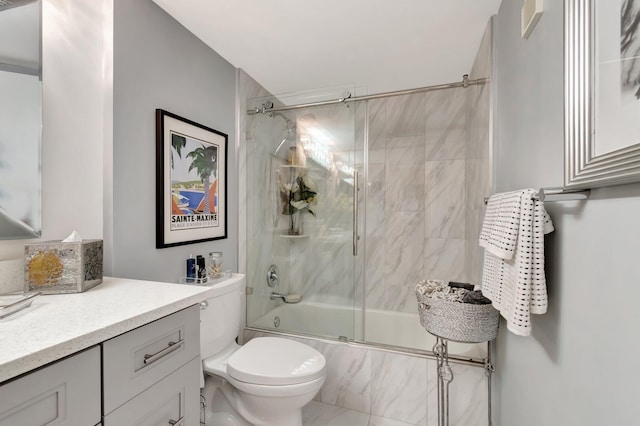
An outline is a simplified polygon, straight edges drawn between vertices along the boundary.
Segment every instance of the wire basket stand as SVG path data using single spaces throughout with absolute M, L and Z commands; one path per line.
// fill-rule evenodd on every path
M 451 291 L 441 280 L 422 280 L 416 287 L 416 293 L 420 322 L 427 332 L 437 338 L 432 350 L 437 362 L 437 372 L 438 426 L 449 426 L 449 386 L 454 379 L 454 375 L 449 363 L 448 342 L 474 343 L 489 342 L 496 338 L 499 325 L 499 313 L 486 298 L 474 294 L 467 302 L 455 300 L 447 300 L 444 296 Z M 490 345 L 488 345 L 487 357 L 483 365 L 488 378 L 488 424 L 491 425 L 491 375 L 493 368 L 491 357 Z
M 436 336 L 436 342 L 433 348 L 433 352 L 437 360 L 437 371 L 438 377 L 437 386 L 438 408 L 438 426 L 449 426 L 449 386 L 454 378 L 453 372 L 449 365 L 448 342 L 446 339 Z

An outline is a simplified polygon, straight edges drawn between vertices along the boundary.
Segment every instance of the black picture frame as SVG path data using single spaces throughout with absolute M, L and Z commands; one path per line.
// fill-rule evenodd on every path
M 156 249 L 198 243 L 227 238 L 227 169 L 228 135 L 185 118 L 161 109 L 156 109 Z

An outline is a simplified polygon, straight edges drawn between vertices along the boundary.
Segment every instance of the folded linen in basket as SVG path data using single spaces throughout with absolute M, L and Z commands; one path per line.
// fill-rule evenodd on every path
M 420 303 L 421 299 L 421 296 L 426 296 L 432 299 L 443 300 L 455 302 L 474 304 L 488 304 L 492 302 L 483 296 L 482 295 L 479 290 L 470 290 L 463 288 L 450 286 L 439 280 L 422 280 L 417 284 L 415 289 L 417 298 Z
M 417 296 L 424 295 L 428 296 L 435 292 L 440 290 L 445 286 L 443 281 L 439 280 L 422 280 L 415 286 L 415 291 Z
M 420 295 L 435 299 L 462 302 L 464 295 L 467 291 L 463 289 L 450 287 L 444 284 L 444 282 L 440 280 L 422 280 L 417 284 L 415 290 L 419 302 L 421 299 Z
M 544 314 L 547 309 L 547 299 L 546 282 L 544 270 L 544 234 L 554 231 L 550 218 L 544 209 L 543 202 L 532 198 L 538 192 L 530 188 L 520 191 L 520 198 L 515 250 L 510 258 L 504 258 L 496 255 L 489 249 L 485 247 L 482 283 L 482 294 L 492 300 L 494 306 L 507 321 L 507 328 L 517 335 L 528 336 L 531 332 L 530 314 Z M 511 230 L 515 228 L 509 224 Z M 499 236 L 504 233 L 495 233 Z

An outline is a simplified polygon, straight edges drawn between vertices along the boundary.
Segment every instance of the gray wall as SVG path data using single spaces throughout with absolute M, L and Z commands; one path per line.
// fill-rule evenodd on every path
M 637 264 L 640 251 L 640 184 L 594 190 L 589 201 L 545 203 L 557 230 L 546 238 L 549 312 L 542 316 L 534 316 L 532 337 L 519 337 L 502 330 L 498 338 L 494 417 L 496 425 L 508 426 L 597 425 L 623 425 L 638 424 L 637 360 L 640 356 L 640 343 L 637 338 L 640 324 L 640 270 Z M 496 190 L 503 191 L 526 187 L 561 186 L 563 181 L 563 17 L 562 1 L 545 2 L 545 12 L 528 41 L 520 37 L 520 1 L 504 1 L 497 16 L 496 49 L 498 84 Z
M 235 95 L 236 77 L 235 68 L 203 43 L 150 0 L 116 0 L 114 15 L 114 76 L 113 187 L 113 256 L 110 273 L 115 276 L 175 282 L 179 276 L 184 274 L 185 260 L 190 253 L 205 255 L 214 250 L 223 252 L 225 269 L 237 270 L 238 212 L 237 181 L 237 166 L 235 144 Z M 205 243 L 155 250 L 155 108 L 160 108 L 225 133 L 229 136 L 227 174 L 228 238 Z

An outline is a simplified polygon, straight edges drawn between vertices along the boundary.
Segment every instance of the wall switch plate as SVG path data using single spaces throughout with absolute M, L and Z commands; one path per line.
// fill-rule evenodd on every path
M 543 0 L 524 0 L 524 2 L 521 13 L 521 20 L 522 38 L 527 39 L 533 31 L 535 27 L 543 12 Z

